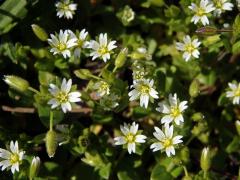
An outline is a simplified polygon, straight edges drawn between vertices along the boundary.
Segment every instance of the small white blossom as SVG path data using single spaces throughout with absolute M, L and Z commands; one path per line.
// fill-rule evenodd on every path
M 59 1 L 55 4 L 55 5 L 57 9 L 57 16 L 60 18 L 65 17 L 63 18 L 71 19 L 73 18 L 73 14 L 74 15 L 77 8 L 77 4 L 71 2 L 73 1 L 69 0 L 61 0 Z
M 174 147 L 175 145 L 184 142 L 180 139 L 182 139 L 182 136 L 178 135 L 178 136 L 173 137 L 173 126 L 165 126 L 165 133 L 157 127 L 153 127 L 155 128 L 155 132 L 153 133 L 154 137 L 160 142 L 156 142 L 151 145 L 150 148 L 151 150 L 152 148 L 153 152 L 160 150 L 161 150 L 165 151 L 168 157 L 169 157 L 172 155 L 170 154 L 175 155 L 175 151 Z
M 216 10 L 215 8 L 215 14 L 218 16 L 222 15 L 220 14 L 223 13 L 225 11 L 232 11 L 232 10 L 234 6 L 231 2 L 228 2 L 228 0 L 213 0 Z
M 191 6 L 189 6 L 190 9 L 195 12 L 195 15 L 192 17 L 191 22 L 195 22 L 193 23 L 196 24 L 201 20 L 201 21 L 204 26 L 208 24 L 209 24 L 209 20 L 208 19 L 207 14 L 215 10 L 215 9 L 214 5 L 207 0 L 201 0 L 199 6 L 194 3 L 191 3 Z
M 187 101 L 178 102 L 180 101 L 177 98 L 177 94 L 175 93 L 174 95 L 170 94 L 168 99 L 169 103 L 165 102 L 161 102 L 158 104 L 159 106 L 160 107 L 156 108 L 157 111 L 165 114 L 161 120 L 161 123 L 167 125 L 173 121 L 176 125 L 180 125 L 181 122 L 184 122 L 183 114 L 182 116 L 184 110 L 187 109 Z
M 149 100 L 152 101 L 159 98 L 158 96 L 158 92 L 153 88 L 154 82 L 154 80 L 146 79 L 141 79 L 137 81 L 134 81 L 132 86 L 130 87 L 134 88 L 133 90 L 128 93 L 128 94 L 130 97 L 130 99 L 128 100 L 132 101 L 140 98 L 140 106 L 143 107 L 147 108 Z
M 90 41 L 89 45 L 90 46 L 88 47 L 92 49 L 92 53 L 91 51 L 90 56 L 92 56 L 92 60 L 95 60 L 97 58 L 102 58 L 105 63 L 106 61 L 110 59 L 110 55 L 113 49 L 117 47 L 115 44 L 116 44 L 116 41 L 112 41 L 108 42 L 107 35 L 107 33 L 103 34 L 102 32 L 99 36 L 99 42 L 98 42 L 94 40 Z
M 93 87 L 93 90 L 94 88 L 97 92 L 97 96 L 99 97 L 103 97 L 105 95 L 109 95 L 110 93 L 110 85 L 105 81 L 100 81 L 96 83 L 95 83 Z
M 232 99 L 233 104 L 240 104 L 240 83 L 228 83 L 228 85 L 230 89 L 230 90 L 226 92 L 226 97 L 227 97 L 231 99 Z
M 121 132 L 122 132 L 123 136 L 117 137 L 114 138 L 115 144 L 116 145 L 120 145 L 127 144 L 127 148 L 130 155 L 132 152 L 135 153 L 135 150 L 136 144 L 141 143 L 145 143 L 145 139 L 148 138 L 144 135 L 139 134 L 138 130 L 138 126 L 139 126 L 137 123 L 133 122 L 132 125 L 124 123 L 123 127 L 121 124 L 120 128 Z
M 71 38 L 67 30 L 64 31 L 60 30 L 60 33 L 57 35 L 50 34 L 51 38 L 52 39 L 48 39 L 48 41 L 51 47 L 52 47 L 50 51 L 51 53 L 52 51 L 53 55 L 60 54 L 62 54 L 64 58 L 70 57 L 71 55 L 71 53 L 70 48 L 71 48 L 77 45 L 77 39 L 75 38 Z
M 200 53 L 198 49 L 201 43 L 201 42 L 198 41 L 198 39 L 191 40 L 191 37 L 188 35 L 184 37 L 183 40 L 184 43 L 178 42 L 176 44 L 176 48 L 179 50 L 184 52 L 183 55 L 183 59 L 185 59 L 185 61 L 189 61 L 191 57 L 198 58 L 199 58 Z
M 70 78 L 67 82 L 65 78 L 64 78 L 61 85 L 60 89 L 55 85 L 54 84 L 50 84 L 50 88 L 48 89 L 51 94 L 54 97 L 48 101 L 48 104 L 52 106 L 50 107 L 53 109 L 59 106 L 61 106 L 63 112 L 66 113 L 67 111 L 71 111 L 72 107 L 71 106 L 71 102 L 78 102 L 82 100 L 80 99 L 81 93 L 76 91 L 72 92 L 71 91 L 72 81 Z
M 11 166 L 11 171 L 14 175 L 15 171 L 19 172 L 19 165 L 21 164 L 24 157 L 25 152 L 24 151 L 20 151 L 18 145 L 18 141 L 15 141 L 15 144 L 12 140 L 10 143 L 10 151 L 0 148 L 0 158 L 4 159 L 1 161 L 0 162 L 0 166 L 2 171 Z
M 75 58 L 80 58 L 81 52 L 81 51 L 83 48 L 87 48 L 89 46 L 89 42 L 87 40 L 86 42 L 87 35 L 88 37 L 88 32 L 85 29 L 81 30 L 82 31 L 76 33 L 76 34 L 74 33 L 70 30 L 68 31 L 70 35 L 71 40 L 72 39 L 76 39 L 77 40 L 76 42 L 76 46 L 74 48 L 74 53 L 73 53 Z

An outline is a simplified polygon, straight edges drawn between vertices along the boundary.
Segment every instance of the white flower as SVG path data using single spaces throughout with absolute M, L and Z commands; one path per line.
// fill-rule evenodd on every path
M 123 136 L 117 137 L 114 138 L 115 144 L 116 145 L 120 145 L 127 144 L 127 146 L 129 154 L 133 153 L 131 152 L 135 153 L 135 147 L 137 143 L 145 143 L 145 139 L 148 138 L 144 135 L 139 134 L 138 129 L 138 123 L 137 125 L 134 121 L 132 124 L 132 125 L 124 123 L 124 126 L 121 125 L 120 127 L 121 133 L 122 131 Z
M 155 99 L 158 99 L 158 93 L 154 88 L 153 90 L 154 80 L 146 79 L 141 79 L 137 81 L 134 81 L 132 86 L 131 87 L 135 88 L 127 94 L 130 96 L 130 99 L 128 100 L 132 101 L 137 99 L 140 98 L 140 106 L 143 107 L 147 108 L 148 106 L 149 98 L 151 102 L 152 101 Z
M 77 8 L 77 4 L 73 3 L 71 2 L 73 1 L 67 0 L 60 0 L 60 1 L 55 4 L 55 5 L 57 8 L 57 16 L 60 18 L 65 17 L 63 18 L 71 19 L 73 18 L 73 14 L 74 15 Z
M 10 151 L 0 148 L 0 158 L 5 159 L 1 161 L 0 162 L 0 167 L 2 166 L 1 170 L 3 171 L 5 169 L 11 166 L 11 171 L 14 175 L 15 171 L 19 171 L 19 166 L 21 163 L 24 157 L 25 152 L 23 151 L 19 151 L 18 142 L 19 141 L 15 141 L 15 144 L 12 140 L 10 143 Z
M 103 81 L 98 81 L 100 82 L 95 83 L 93 87 L 93 89 L 97 90 L 97 96 L 102 97 L 105 95 L 109 95 L 110 93 L 110 86 L 107 82 Z
M 209 24 L 209 20 L 208 19 L 207 14 L 215 10 L 214 5 L 207 0 L 201 0 L 200 4 L 198 7 L 195 3 L 191 3 L 191 6 L 189 6 L 190 9 L 195 12 L 195 15 L 192 17 L 191 22 L 195 22 L 193 23 L 196 24 L 201 20 L 201 21 L 204 26 L 208 24 Z
M 170 94 L 168 99 L 169 103 L 164 102 L 160 102 L 158 105 L 160 106 L 157 108 L 156 109 L 157 111 L 165 114 L 163 118 L 161 119 L 161 123 L 167 125 L 173 121 L 174 121 L 176 125 L 180 125 L 181 122 L 184 122 L 184 119 L 182 114 L 185 109 L 187 109 L 187 101 L 178 102 L 180 101 L 177 98 L 177 94 L 175 93 L 174 95 Z
M 73 102 L 78 102 L 82 100 L 80 99 L 81 93 L 76 91 L 75 92 L 71 92 L 72 81 L 70 78 L 67 82 L 65 78 L 64 78 L 62 82 L 60 90 L 56 85 L 52 84 L 50 84 L 50 88 L 48 89 L 51 94 L 54 97 L 48 101 L 48 104 L 52 106 L 50 107 L 53 109 L 59 106 L 61 106 L 63 112 L 66 113 L 67 111 L 71 111 L 72 108 L 70 103 Z
M 50 33 L 51 39 L 48 39 L 48 41 L 52 48 L 51 47 L 50 53 L 51 51 L 54 55 L 58 54 L 62 54 L 64 58 L 70 57 L 71 55 L 70 48 L 76 45 L 77 45 L 77 39 L 75 38 L 70 38 L 70 36 L 67 30 L 63 31 L 61 29 L 59 35 L 55 35 L 51 34 Z
M 73 39 L 77 39 L 76 44 L 76 46 L 74 48 L 74 57 L 76 58 L 80 58 L 81 52 L 81 51 L 83 48 L 87 48 L 89 46 L 89 42 L 87 41 L 86 40 L 88 33 L 84 28 L 83 30 L 80 30 L 82 31 L 76 33 L 76 34 L 71 31 L 71 30 L 68 31 L 70 35 L 70 38 Z
M 191 37 L 188 35 L 184 37 L 183 40 L 184 43 L 177 42 L 176 44 L 176 48 L 179 50 L 184 52 L 183 55 L 183 59 L 184 57 L 185 61 L 187 61 L 193 56 L 195 58 L 199 58 L 200 52 L 199 53 L 198 49 L 200 45 L 202 43 L 198 41 L 198 39 L 191 40 Z
M 234 105 L 235 104 L 240 104 L 240 83 L 228 83 L 228 85 L 230 89 L 230 90 L 226 92 L 226 97 L 227 97 L 231 99 L 232 99 Z
M 228 2 L 228 0 L 213 0 L 216 10 L 215 11 L 216 15 L 219 16 L 222 12 L 227 11 L 232 11 L 232 10 L 234 6 L 232 3 Z
M 117 47 L 115 44 L 116 44 L 116 41 L 112 41 L 108 42 L 107 36 L 106 32 L 105 34 L 101 33 L 99 36 L 99 42 L 98 42 L 94 40 L 90 41 L 89 46 L 93 51 L 90 54 L 91 57 L 92 55 L 92 60 L 95 60 L 97 58 L 102 58 L 105 63 L 106 61 L 110 59 L 110 55 L 113 49 Z
M 172 155 L 170 154 L 175 155 L 175 151 L 174 147 L 175 145 L 184 142 L 180 139 L 183 137 L 179 135 L 174 137 L 173 136 L 173 126 L 165 126 L 165 133 L 157 127 L 153 127 L 155 128 L 155 132 L 153 134 L 155 137 L 159 142 L 156 142 L 151 145 L 150 148 L 151 150 L 152 148 L 153 152 L 160 150 L 161 150 L 165 151 L 168 157 L 169 157 Z

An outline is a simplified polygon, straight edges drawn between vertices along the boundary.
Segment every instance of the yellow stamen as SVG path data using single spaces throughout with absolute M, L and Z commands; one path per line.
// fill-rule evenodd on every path
M 128 133 L 130 134 L 127 134 L 125 138 L 128 143 L 132 143 L 135 142 L 135 137 L 132 133 Z
M 10 159 L 11 164 L 14 164 L 20 161 L 20 159 L 18 154 L 11 154 Z
M 60 103 L 64 103 L 68 101 L 68 94 L 64 92 L 63 93 L 62 91 L 58 93 L 56 97 L 56 98 Z

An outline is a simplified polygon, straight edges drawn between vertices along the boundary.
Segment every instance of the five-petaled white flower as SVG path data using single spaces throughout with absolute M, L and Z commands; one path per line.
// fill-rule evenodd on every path
M 184 141 L 181 140 L 182 136 L 178 135 L 178 136 L 173 137 L 173 126 L 165 126 L 165 133 L 157 127 L 153 127 L 155 128 L 155 132 L 153 134 L 155 137 L 159 142 L 156 142 L 151 145 L 150 148 L 151 150 L 152 148 L 153 152 L 160 150 L 161 150 L 165 151 L 168 157 L 169 157 L 172 155 L 170 154 L 175 155 L 175 151 L 174 147 L 175 145 L 180 143 Z
M 60 1 L 55 4 L 55 5 L 57 9 L 57 16 L 60 18 L 65 17 L 63 18 L 71 19 L 73 18 L 73 14 L 74 15 L 77 8 L 77 4 L 74 3 L 70 0 L 60 0 Z
M 87 35 L 88 37 L 88 32 L 84 29 L 79 32 L 77 30 L 76 34 L 74 33 L 70 30 L 68 31 L 70 35 L 70 38 L 73 39 L 77 39 L 76 44 L 77 44 L 74 48 L 74 53 L 73 53 L 75 58 L 80 58 L 81 52 L 81 51 L 83 48 L 87 48 L 89 46 L 89 42 L 87 40 L 86 42 Z
M 0 158 L 4 159 L 1 161 L 0 162 L 0 166 L 2 166 L 1 170 L 3 171 L 5 169 L 11 166 L 11 171 L 14 175 L 15 171 L 19 171 L 19 165 L 21 164 L 24 157 L 25 152 L 24 151 L 20 151 L 18 146 L 18 142 L 16 140 L 15 143 L 12 140 L 10 143 L 10 151 L 0 148 Z
M 177 94 L 175 93 L 174 95 L 170 94 L 168 99 L 169 103 L 165 102 L 161 102 L 157 105 L 159 105 L 159 107 L 155 109 L 160 112 L 165 114 L 161 120 L 161 123 L 167 125 L 173 121 L 176 125 L 180 125 L 181 122 L 184 122 L 184 119 L 182 114 L 185 109 L 187 109 L 187 101 L 178 102 L 180 101 L 177 98 Z
M 97 96 L 99 97 L 103 97 L 105 95 L 109 95 L 110 93 L 110 85 L 105 81 L 101 80 L 94 84 L 93 89 L 95 89 L 97 92 Z
M 154 99 L 158 99 L 158 92 L 153 88 L 154 82 L 154 80 L 146 79 L 139 79 L 141 80 L 134 81 L 132 86 L 131 87 L 135 88 L 127 94 L 130 96 L 130 99 L 128 100 L 132 101 L 137 99 L 140 98 L 140 106 L 143 107 L 147 108 L 148 106 L 149 98 L 152 103 Z
M 64 31 L 60 30 L 60 33 L 57 35 L 50 34 L 51 38 L 52 39 L 48 39 L 48 41 L 52 48 L 51 47 L 50 53 L 51 51 L 54 55 L 58 54 L 62 54 L 64 58 L 70 57 L 71 55 L 70 47 L 71 48 L 77 45 L 77 39 L 75 38 L 71 38 L 67 30 Z
M 115 142 L 115 145 L 120 145 L 127 144 L 127 148 L 130 155 L 132 152 L 135 153 L 135 150 L 136 144 L 141 143 L 145 143 L 145 139 L 148 138 L 144 135 L 139 134 L 138 130 L 138 126 L 139 126 L 137 123 L 133 122 L 132 125 L 124 123 L 123 127 L 121 124 L 120 128 L 121 132 L 122 132 L 123 136 L 117 137 L 114 138 Z
M 209 20 L 208 19 L 207 14 L 215 10 L 215 9 L 214 5 L 207 0 L 201 0 L 199 6 L 194 3 L 191 3 L 191 6 L 189 6 L 190 9 L 195 12 L 195 15 L 192 17 L 191 22 L 195 22 L 193 23 L 196 24 L 201 20 L 201 21 L 204 26 L 208 24 L 209 24 Z
M 56 85 L 52 84 L 48 85 L 50 86 L 49 91 L 53 97 L 53 98 L 48 101 L 48 104 L 52 106 L 50 107 L 53 109 L 59 106 L 61 106 L 63 112 L 66 113 L 67 111 L 71 111 L 72 107 L 71 106 L 71 102 L 78 102 L 82 100 L 80 99 L 81 93 L 76 91 L 75 92 L 71 92 L 72 81 L 70 78 L 67 82 L 65 78 L 64 78 L 61 85 L 61 86 L 60 90 Z
M 191 37 L 188 35 L 184 37 L 183 40 L 184 43 L 178 42 L 176 44 L 176 48 L 179 50 L 184 52 L 183 55 L 183 59 L 184 57 L 185 61 L 187 61 L 193 56 L 195 58 L 199 58 L 200 52 L 199 53 L 198 49 L 200 45 L 202 43 L 198 41 L 198 39 L 191 40 Z
M 105 62 L 110 59 L 110 55 L 112 50 L 118 46 L 114 45 L 116 44 L 116 41 L 112 41 L 108 42 L 107 35 L 107 33 L 103 34 L 102 32 L 99 36 L 99 42 L 95 41 L 96 40 L 91 40 L 88 47 L 92 49 L 92 53 L 91 51 L 90 56 L 92 56 L 92 60 L 94 60 L 99 57 L 103 59 L 104 63 Z
M 240 83 L 228 83 L 228 85 L 230 89 L 230 90 L 226 92 L 226 97 L 227 97 L 231 99 L 232 99 L 234 105 L 235 104 L 240 104 Z
M 216 15 L 219 16 L 222 12 L 227 11 L 231 11 L 233 9 L 234 5 L 230 2 L 227 1 L 229 0 L 213 0 L 214 4 L 216 9 L 215 10 Z

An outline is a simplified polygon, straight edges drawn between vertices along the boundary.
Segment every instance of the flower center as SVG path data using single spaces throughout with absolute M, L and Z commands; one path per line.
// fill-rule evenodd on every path
M 103 55 L 107 53 L 108 53 L 108 51 L 107 47 L 103 46 L 99 48 L 98 51 L 99 54 Z
M 16 154 L 11 154 L 10 159 L 11 164 L 14 164 L 20 161 L 19 155 L 15 153 Z
M 163 144 L 165 148 L 166 148 L 172 145 L 172 140 L 170 139 L 166 139 Z
M 216 2 L 215 0 L 215 5 L 217 9 L 221 9 L 223 5 L 221 1 L 217 0 Z
M 237 88 L 237 89 L 234 93 L 235 96 L 240 96 L 240 88 Z
M 64 103 L 68 101 L 68 94 L 64 92 L 63 93 L 62 91 L 58 93 L 56 97 L 56 98 L 60 103 Z
M 197 15 L 199 16 L 203 16 L 205 14 L 205 10 L 202 8 L 198 8 Z
M 81 48 L 83 44 L 83 41 L 79 39 L 78 38 L 77 44 L 79 45 L 77 46 Z
M 135 137 L 132 133 L 128 133 L 130 134 L 126 134 L 128 135 L 125 137 L 127 142 L 131 143 L 135 142 Z
M 143 94 L 149 94 L 150 90 L 150 87 L 147 85 L 141 85 L 140 88 L 140 92 Z
M 99 88 L 100 91 L 108 91 L 109 87 L 108 83 L 104 82 L 102 82 Z
M 195 49 L 193 45 L 191 43 L 187 45 L 186 44 L 185 48 L 187 52 L 192 53 L 194 50 Z
M 171 112 L 172 116 L 176 117 L 180 115 L 181 113 L 178 107 L 173 107 L 172 109 L 171 107 Z
M 61 52 L 62 51 L 66 49 L 66 44 L 62 43 L 60 43 L 58 44 L 58 48 Z

